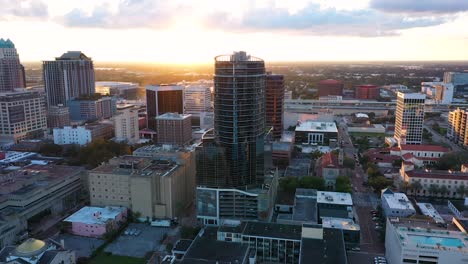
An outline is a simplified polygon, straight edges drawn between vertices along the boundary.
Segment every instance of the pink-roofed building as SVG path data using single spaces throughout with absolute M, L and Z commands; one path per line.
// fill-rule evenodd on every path
M 127 219 L 127 208 L 123 207 L 113 207 L 110 206 L 106 207 L 84 207 L 67 218 L 63 221 L 71 224 L 70 233 L 80 236 L 100 238 L 109 231 L 118 229 Z

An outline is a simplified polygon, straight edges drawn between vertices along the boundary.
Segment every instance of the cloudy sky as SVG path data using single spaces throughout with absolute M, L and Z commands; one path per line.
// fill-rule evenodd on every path
M 37 61 L 51 59 L 68 50 L 80 50 L 97 61 L 137 61 L 159 63 L 210 63 L 215 55 L 230 53 L 235 50 L 245 50 L 268 61 L 417 60 L 468 60 L 468 0 L 165 0 L 0 0 L 0 37 L 9 38 L 14 42 L 23 61 Z

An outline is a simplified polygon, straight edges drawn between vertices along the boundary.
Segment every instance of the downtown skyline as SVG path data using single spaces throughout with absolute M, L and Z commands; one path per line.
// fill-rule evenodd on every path
M 54 1 L 28 0 L 14 1 L 0 0 L 0 4 L 7 7 L 0 11 L 0 26 L 3 38 L 10 38 L 15 44 L 23 62 L 50 60 L 69 50 L 82 50 L 96 61 L 107 62 L 193 63 L 209 64 L 215 55 L 228 53 L 234 50 L 246 50 L 270 61 L 343 61 L 468 60 L 468 27 L 468 2 L 452 0 L 448 1 L 427 1 L 423 3 L 406 0 L 391 1 L 373 0 L 343 1 L 303 0 L 291 2 L 280 0 L 261 1 L 245 0 L 233 2 L 225 1 L 202 0 L 195 3 L 180 0 L 172 1 L 129 0 L 125 1 Z

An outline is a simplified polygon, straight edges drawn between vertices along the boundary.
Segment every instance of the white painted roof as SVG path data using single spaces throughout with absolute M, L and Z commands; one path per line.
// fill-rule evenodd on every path
M 105 207 L 84 207 L 67 218 L 63 221 L 72 222 L 88 224 L 105 224 L 109 220 L 113 220 L 121 213 L 127 210 L 125 207 L 114 207 L 109 206 Z

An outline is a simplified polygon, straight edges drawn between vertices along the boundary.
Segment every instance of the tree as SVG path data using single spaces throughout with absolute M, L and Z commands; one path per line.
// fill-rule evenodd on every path
M 404 181 L 402 182 L 401 182 L 399 186 L 400 190 L 406 193 L 410 187 L 410 186 L 409 182 L 405 181 Z
M 281 179 L 279 184 L 281 189 L 282 190 L 287 193 L 295 193 L 295 192 L 299 185 L 299 181 L 297 177 L 286 177 Z
M 461 169 L 461 165 L 467 161 L 468 159 L 468 151 L 460 151 L 458 152 L 451 152 L 444 155 L 440 158 L 436 165 L 436 168 L 442 170 L 459 170 Z
M 346 157 L 345 157 L 343 161 L 343 166 L 346 168 L 354 169 L 355 167 L 355 162 L 352 158 Z
M 323 156 L 323 153 L 321 151 L 317 150 L 313 151 L 315 152 L 310 153 L 312 159 L 317 159 Z
M 418 191 L 422 189 L 422 185 L 420 181 L 416 181 L 412 183 L 411 182 L 410 188 L 414 191 L 412 192 L 416 195 L 418 192 Z
M 367 167 L 368 165 L 367 171 L 366 171 L 369 177 L 383 176 L 382 173 L 381 173 L 376 165 L 372 163 L 368 163 Z
M 311 189 L 324 190 L 325 188 L 325 183 L 324 179 L 319 177 L 308 176 L 306 177 L 302 177 L 299 181 L 299 187 L 302 188 Z
M 392 162 L 392 166 L 395 167 L 401 167 L 403 161 L 400 157 L 400 159 L 395 160 Z
M 444 197 L 447 195 L 448 189 L 445 185 L 443 185 L 439 187 L 439 193 Z
M 468 189 L 464 186 L 466 185 L 461 185 L 457 188 L 456 192 L 457 190 L 457 194 L 463 198 L 464 196 L 468 194 Z
M 433 184 L 432 183 L 429 187 L 428 191 L 430 195 L 434 195 L 438 193 L 439 192 L 439 188 L 435 185 Z
M 335 191 L 338 192 L 342 192 L 351 193 L 352 191 L 351 183 L 349 177 L 345 176 L 338 176 L 336 179 L 335 187 Z
M 369 178 L 368 183 L 374 190 L 379 192 L 383 189 L 391 185 L 391 182 L 388 180 L 383 176 L 376 176 Z
M 63 150 L 62 146 L 56 144 L 50 143 L 46 143 L 48 144 L 44 144 L 39 150 L 39 153 L 46 156 L 59 156 L 61 155 Z

